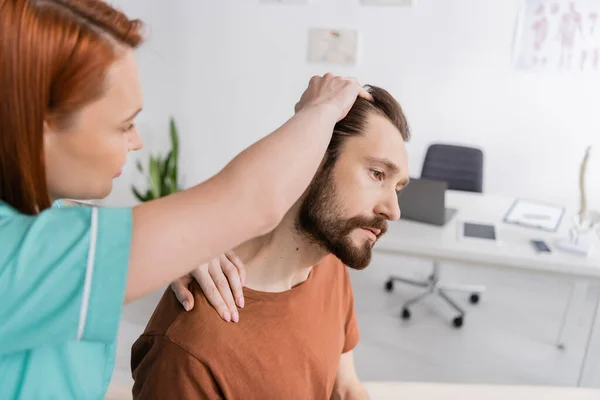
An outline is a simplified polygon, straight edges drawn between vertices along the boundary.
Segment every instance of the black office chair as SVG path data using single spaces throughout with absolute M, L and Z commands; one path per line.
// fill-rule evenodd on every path
M 475 148 L 443 144 L 433 144 L 428 148 L 422 168 L 421 178 L 447 182 L 449 190 L 455 190 L 482 193 L 483 189 L 483 152 Z M 392 292 L 395 281 L 426 288 L 425 292 L 409 300 L 403 305 L 402 314 L 402 319 L 409 319 L 411 315 L 409 307 L 430 295 L 437 294 L 459 313 L 452 321 L 454 326 L 458 328 L 463 325 L 465 312 L 453 299 L 448 296 L 447 291 L 454 291 L 470 293 L 470 302 L 475 305 L 479 302 L 481 294 L 485 291 L 485 287 L 478 285 L 452 285 L 444 284 L 439 281 L 439 262 L 434 260 L 433 271 L 426 281 L 417 281 L 392 275 L 386 283 L 385 287 L 388 292 Z

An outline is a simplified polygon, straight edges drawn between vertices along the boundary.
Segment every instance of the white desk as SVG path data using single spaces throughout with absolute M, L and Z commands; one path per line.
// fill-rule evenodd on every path
M 443 384 L 431 383 L 379 382 L 369 382 L 364 384 L 373 400 L 395 400 L 399 399 L 422 400 L 513 400 L 530 400 L 534 399 L 553 400 L 596 400 L 600 398 L 600 390 L 550 387 L 507 386 L 485 385 Z
M 550 233 L 503 223 L 503 219 L 514 199 L 497 196 L 462 192 L 448 191 L 446 195 L 446 206 L 457 209 L 457 213 L 451 221 L 443 227 L 402 220 L 389 224 L 389 230 L 374 247 L 374 252 L 401 255 L 431 260 L 453 262 L 478 266 L 557 274 L 574 278 L 584 278 L 588 280 L 600 281 L 600 255 L 596 246 L 595 252 L 585 258 L 560 251 L 554 245 L 556 240 L 567 235 L 572 215 L 567 212 L 562 221 L 557 233 Z M 499 243 L 476 241 L 478 242 L 460 240 L 458 236 L 459 221 L 486 222 L 496 224 Z M 600 337 L 594 338 L 593 332 L 600 332 L 600 317 L 597 303 L 596 311 L 586 348 L 586 355 L 581 369 L 579 383 L 583 385 L 590 372 L 591 365 L 587 357 L 590 347 L 600 346 Z M 551 254 L 537 254 L 529 242 L 533 238 L 544 240 L 552 250 Z M 597 343 L 591 341 L 596 338 Z

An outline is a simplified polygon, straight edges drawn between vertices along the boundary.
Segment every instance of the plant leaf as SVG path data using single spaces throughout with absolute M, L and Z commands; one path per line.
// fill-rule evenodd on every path
M 170 181 L 171 180 L 173 187 L 173 193 L 177 191 L 178 191 L 178 167 L 175 163 L 171 171 Z
M 178 132 L 174 118 L 171 118 L 170 125 L 170 130 L 172 150 L 171 166 L 169 170 L 170 174 L 171 188 L 171 194 L 179 191 L 178 183 L 179 179 L 178 175 L 179 147 L 179 137 Z
M 162 192 L 164 196 L 165 195 L 170 194 L 169 187 L 169 174 L 172 162 L 172 151 L 170 151 L 167 156 L 162 165 L 163 167 L 161 173 Z
M 170 130 L 171 142 L 172 150 L 174 161 L 177 165 L 178 162 L 179 148 L 179 140 L 177 128 L 175 123 L 174 118 L 171 118 L 170 123 Z
M 166 160 L 164 160 L 159 157 L 157 157 L 157 161 L 159 172 L 159 187 L 160 197 L 163 197 L 165 194 L 165 180 L 164 178 L 166 170 Z
M 141 195 L 141 194 L 136 188 L 132 186 L 132 190 L 135 197 L 141 202 L 145 202 L 146 201 L 146 197 Z
M 149 176 L 151 185 L 150 189 L 152 193 L 153 199 L 158 199 L 160 196 L 161 186 L 159 158 L 154 158 L 156 157 L 151 156 L 150 161 L 150 167 Z
M 141 173 L 143 173 L 143 167 L 140 161 L 141 160 L 136 160 L 136 164 L 137 170 Z
M 171 180 L 169 180 L 169 192 L 170 194 L 174 193 L 178 191 L 177 184 L 175 181 Z

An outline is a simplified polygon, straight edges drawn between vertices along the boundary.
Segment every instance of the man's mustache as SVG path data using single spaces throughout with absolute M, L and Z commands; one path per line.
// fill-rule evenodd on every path
M 346 225 L 344 230 L 347 235 L 352 231 L 357 228 L 371 228 L 379 230 L 378 238 L 387 232 L 388 226 L 386 218 L 380 216 L 376 216 L 372 218 L 361 216 L 357 216 L 347 220 L 345 225 Z

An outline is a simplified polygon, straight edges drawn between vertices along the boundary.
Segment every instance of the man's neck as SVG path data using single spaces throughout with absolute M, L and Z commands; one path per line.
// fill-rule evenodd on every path
M 293 207 L 278 226 L 268 234 L 251 240 L 233 249 L 245 264 L 247 269 L 246 286 L 252 289 L 267 292 L 280 292 L 289 290 L 307 279 L 314 265 L 327 255 L 326 251 L 298 232 L 295 226 L 295 218 L 297 214 L 297 208 Z

